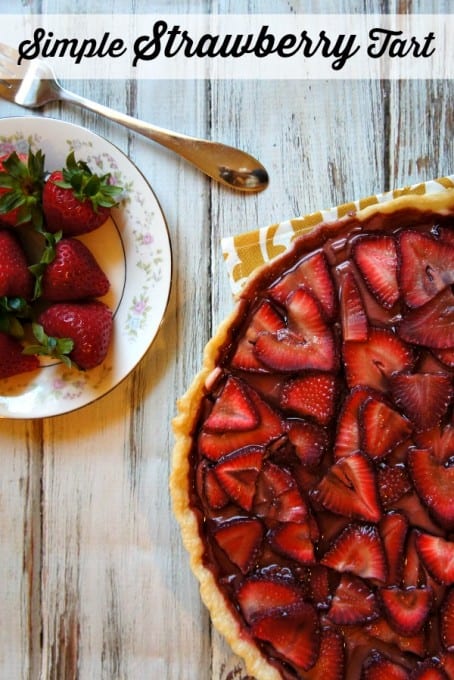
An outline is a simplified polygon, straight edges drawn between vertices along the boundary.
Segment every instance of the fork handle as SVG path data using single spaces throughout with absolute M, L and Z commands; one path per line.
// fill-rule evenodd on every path
M 254 193 L 261 191 L 268 185 L 268 175 L 266 170 L 255 158 L 239 149 L 217 142 L 192 137 L 150 124 L 139 120 L 81 96 L 76 93 L 60 88 L 59 98 L 65 101 L 73 103 L 85 108 L 126 127 L 171 150 L 192 164 L 211 178 L 231 188 L 245 192 Z

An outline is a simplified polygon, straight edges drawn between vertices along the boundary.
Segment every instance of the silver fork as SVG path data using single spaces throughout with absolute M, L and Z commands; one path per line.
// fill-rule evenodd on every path
M 79 105 L 126 127 L 175 152 L 210 177 L 215 180 L 234 189 L 246 192 L 259 192 L 266 188 L 269 180 L 267 171 L 256 159 L 241 150 L 216 142 L 192 137 L 146 123 L 85 98 L 62 87 L 56 78 L 53 70 L 46 62 L 36 59 L 18 65 L 19 53 L 15 49 L 0 43 L 0 96 L 21 106 L 33 109 L 42 107 L 53 101 L 64 101 Z

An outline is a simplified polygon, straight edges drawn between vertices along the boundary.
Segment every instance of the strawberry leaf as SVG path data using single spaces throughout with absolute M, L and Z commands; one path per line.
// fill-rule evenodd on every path
M 74 347 L 74 343 L 72 339 L 68 338 L 57 338 L 47 335 L 40 324 L 33 323 L 32 326 L 33 333 L 38 343 L 29 345 L 23 350 L 25 354 L 45 355 L 57 358 L 70 368 L 77 365 L 68 357 Z

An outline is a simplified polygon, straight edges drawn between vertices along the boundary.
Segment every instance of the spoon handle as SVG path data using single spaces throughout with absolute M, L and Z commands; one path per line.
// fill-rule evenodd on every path
M 130 129 L 169 149 L 185 159 L 214 180 L 233 189 L 245 192 L 254 193 L 260 192 L 267 187 L 269 180 L 267 171 L 255 158 L 236 148 L 220 143 L 191 137 L 162 128 L 136 119 L 62 88 L 59 88 L 59 98 L 65 101 L 77 104 Z

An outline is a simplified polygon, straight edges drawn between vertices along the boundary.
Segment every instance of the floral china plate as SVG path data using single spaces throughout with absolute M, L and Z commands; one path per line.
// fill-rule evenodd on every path
M 111 218 L 97 230 L 81 237 L 111 281 L 110 292 L 102 299 L 113 309 L 114 319 L 113 342 L 105 361 L 95 369 L 84 371 L 69 368 L 57 361 L 45 362 L 38 371 L 0 380 L 0 417 L 13 418 L 39 418 L 64 414 L 89 404 L 106 394 L 116 386 L 134 369 L 156 337 L 168 304 L 172 271 L 171 248 L 166 221 L 154 192 L 141 173 L 125 154 L 107 140 L 80 126 L 50 118 L 28 117 L 0 118 L 0 156 L 13 151 L 22 152 L 42 150 L 45 155 L 45 169 L 50 172 L 63 166 L 68 154 L 73 150 L 77 160 L 85 160 L 95 174 L 111 173 L 111 180 L 125 188 L 120 203 L 112 212 Z

